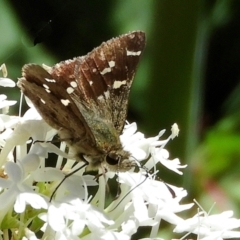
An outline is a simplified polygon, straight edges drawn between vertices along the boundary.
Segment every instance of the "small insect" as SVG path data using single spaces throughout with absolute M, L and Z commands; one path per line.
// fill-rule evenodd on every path
M 124 150 L 119 137 L 122 132 L 126 119 L 129 94 L 138 63 L 145 46 L 145 33 L 141 31 L 135 31 L 120 36 L 103 43 L 85 56 L 73 58 L 74 59 L 61 62 L 50 68 L 45 68 L 35 64 L 28 64 L 23 67 L 22 72 L 22 76 L 18 82 L 18 86 L 22 91 L 32 102 L 45 121 L 52 127 L 57 130 L 61 140 L 65 141 L 73 149 L 77 161 L 83 161 L 88 165 L 88 169 L 97 169 L 100 167 L 107 170 L 117 172 L 123 172 L 127 171 L 136 165 L 135 161 L 129 159 L 131 154 Z

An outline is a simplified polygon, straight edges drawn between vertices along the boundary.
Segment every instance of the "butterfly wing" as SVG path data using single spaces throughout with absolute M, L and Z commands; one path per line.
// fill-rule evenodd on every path
M 138 62 L 145 45 L 145 34 L 139 31 L 135 31 L 112 39 L 103 43 L 85 56 L 61 62 L 46 70 L 40 66 L 33 64 L 28 64 L 23 67 L 23 76 L 19 81 L 18 85 L 27 97 L 29 97 L 39 112 L 49 125 L 58 130 L 61 138 L 77 148 L 77 152 L 95 156 L 108 152 L 115 147 L 117 149 L 120 145 L 119 135 L 123 128 L 126 118 L 128 98 L 129 93 Z
M 75 66 L 74 77 L 77 81 L 72 83 L 77 88 L 70 94 L 77 106 L 79 102 L 83 102 L 92 108 L 96 116 L 107 122 L 109 126 L 113 125 L 119 135 L 121 133 L 126 119 L 129 93 L 140 57 L 145 46 L 145 33 L 140 31 L 136 31 L 117 37 L 105 42 L 82 58 L 77 58 L 75 61 Z M 60 75 L 58 70 L 66 66 L 64 61 L 63 64 L 57 64 L 50 73 L 56 78 Z
M 98 84 L 93 81 L 92 88 L 96 92 L 97 100 L 96 102 L 101 105 L 108 106 L 107 112 L 110 110 L 111 120 L 119 135 L 121 133 L 126 120 L 128 101 L 130 89 L 140 57 L 145 46 L 145 34 L 139 31 L 123 35 L 117 38 L 112 39 L 102 44 L 88 55 L 85 60 L 90 66 L 94 65 L 97 70 L 98 80 L 104 83 L 105 88 L 103 93 L 98 91 Z

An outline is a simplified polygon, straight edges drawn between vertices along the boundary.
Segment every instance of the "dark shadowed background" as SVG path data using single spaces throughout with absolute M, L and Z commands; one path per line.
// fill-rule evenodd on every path
M 139 129 L 148 136 L 155 136 L 162 129 L 167 129 L 165 136 L 169 136 L 171 126 L 174 122 L 178 123 L 181 135 L 167 146 L 172 158 L 179 157 L 182 163 L 186 163 L 190 166 L 185 170 L 182 177 L 160 168 L 160 176 L 164 181 L 186 187 L 189 193 L 188 200 L 195 198 L 208 210 L 216 200 L 216 209 L 225 210 L 234 209 L 239 219 L 240 213 L 238 206 L 240 202 L 240 135 L 240 86 L 239 82 L 240 70 L 240 1 L 234 0 L 162 1 L 130 0 L 126 1 L 114 0 L 89 1 L 77 0 L 64 1 L 56 0 L 0 0 L 0 64 L 5 63 L 8 69 L 9 77 L 16 81 L 21 75 L 21 68 L 24 64 L 32 62 L 42 64 L 52 65 L 60 61 L 86 54 L 103 41 L 132 30 L 142 30 L 146 32 L 147 38 L 147 46 L 140 63 L 131 92 L 128 120 L 137 122 Z M 9 99 L 19 100 L 19 90 L 15 88 L 5 92 Z M 12 109 L 18 115 L 18 107 Z

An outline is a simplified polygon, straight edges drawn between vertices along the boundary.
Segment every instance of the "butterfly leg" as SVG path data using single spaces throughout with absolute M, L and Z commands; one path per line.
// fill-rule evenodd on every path
M 89 162 L 85 160 L 83 156 L 82 157 L 84 164 L 78 168 L 71 172 L 65 175 L 64 177 L 54 190 L 50 198 L 50 202 L 52 201 L 53 197 L 54 196 L 56 192 L 64 181 L 69 177 L 80 170 L 81 169 L 90 164 L 89 163 Z

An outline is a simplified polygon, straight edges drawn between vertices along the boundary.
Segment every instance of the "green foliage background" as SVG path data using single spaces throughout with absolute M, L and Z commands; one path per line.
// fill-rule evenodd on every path
M 140 130 L 148 136 L 156 135 L 160 129 L 167 128 L 167 136 L 170 132 L 170 127 L 174 122 L 178 123 L 181 135 L 168 146 L 172 158 L 179 157 L 183 164 L 187 163 L 189 167 L 185 169 L 183 176 L 177 176 L 165 170 L 160 170 L 161 179 L 186 188 L 189 192 L 188 201 L 196 198 L 207 211 L 216 201 L 215 211 L 234 209 L 236 217 L 240 218 L 240 193 L 239 189 L 240 179 L 239 175 L 240 167 L 239 107 L 240 103 L 239 71 L 240 29 L 233 26 L 239 26 L 240 5 L 238 0 L 193 1 L 181 0 L 139 0 L 85 1 L 81 0 L 61 1 L 33 1 L 29 0 L 17 1 L 0 0 L 0 63 L 6 63 L 9 73 L 9 77 L 17 81 L 17 77 L 21 77 L 21 68 L 24 64 L 32 62 L 52 65 L 62 60 L 85 54 L 103 41 L 123 33 L 134 30 L 144 30 L 147 35 L 147 46 L 136 75 L 131 94 L 130 101 L 129 120 L 137 122 Z M 9 99 L 19 99 L 19 89 L 12 89 L 8 92 L 4 89 L 4 93 L 8 95 Z M 229 73 L 217 79 L 212 78 L 224 69 L 230 69 Z M 158 235 L 170 239 L 163 229 Z M 234 41 L 227 42 L 224 34 Z M 18 115 L 18 108 L 13 109 Z M 222 61 L 221 55 L 226 61 Z M 213 107 L 209 108 L 212 103 Z

